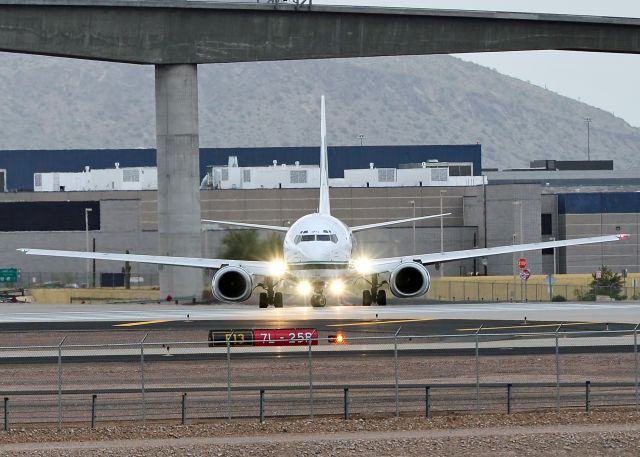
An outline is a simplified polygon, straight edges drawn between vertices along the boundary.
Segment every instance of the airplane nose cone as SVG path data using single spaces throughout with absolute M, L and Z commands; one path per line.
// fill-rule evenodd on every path
M 317 245 L 307 245 L 300 248 L 300 251 L 305 260 L 310 261 L 327 261 L 331 260 L 330 250 L 323 246 Z

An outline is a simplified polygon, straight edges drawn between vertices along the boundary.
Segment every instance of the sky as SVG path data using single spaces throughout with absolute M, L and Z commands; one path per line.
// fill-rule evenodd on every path
M 457 57 L 495 69 L 501 73 L 521 79 L 610 112 L 636 127 L 640 127 L 640 55 L 568 52 L 564 51 L 535 51 L 529 52 L 486 53 L 480 54 L 461 54 Z M 640 0 L 634 0 L 498 0 L 313 0 L 314 4 L 431 8 L 529 12 L 627 17 L 640 18 Z

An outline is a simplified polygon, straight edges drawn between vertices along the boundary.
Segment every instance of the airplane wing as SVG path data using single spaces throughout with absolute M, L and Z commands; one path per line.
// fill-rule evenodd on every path
M 479 248 L 467 250 L 453 251 L 441 253 L 419 254 L 408 256 L 374 259 L 367 262 L 366 268 L 363 266 L 367 273 L 383 273 L 391 270 L 400 263 L 409 262 L 419 262 L 426 265 L 457 260 L 518 252 L 581 245 L 592 244 L 624 240 L 627 236 L 623 234 L 611 235 L 555 241 L 542 242 L 484 248 Z
M 277 226 L 258 224 L 248 223 L 234 222 L 228 221 L 206 220 L 202 220 L 202 222 L 209 223 L 219 224 L 224 225 L 236 226 L 249 228 L 253 228 L 270 230 L 275 231 L 286 232 L 290 229 L 287 227 Z
M 111 253 L 107 253 L 76 251 L 35 249 L 22 248 L 17 251 L 19 251 L 27 255 L 31 255 L 100 260 L 111 261 L 130 262 L 174 266 L 219 269 L 225 266 L 238 266 L 246 269 L 248 273 L 256 275 L 268 275 L 273 265 L 269 262 L 261 261 L 252 261 L 198 258 L 165 256 Z
M 450 215 L 452 213 L 444 213 L 442 214 L 424 216 L 399 220 L 389 221 L 380 223 L 376 223 L 364 225 L 356 226 L 350 228 L 351 232 L 356 232 L 376 228 L 392 225 L 400 224 L 410 222 L 427 219 L 442 217 Z

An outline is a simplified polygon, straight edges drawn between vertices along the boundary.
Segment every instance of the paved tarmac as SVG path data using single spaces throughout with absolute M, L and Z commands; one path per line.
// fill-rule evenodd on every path
M 0 304 L 0 324 L 41 323 L 95 323 L 99 322 L 142 323 L 182 322 L 186 320 L 222 323 L 229 321 L 250 323 L 269 322 L 298 322 L 321 321 L 334 323 L 383 320 L 388 321 L 426 321 L 447 319 L 489 321 L 522 321 L 526 317 L 529 321 L 621 323 L 634 324 L 640 322 L 640 302 L 582 303 L 542 303 L 475 303 L 390 305 L 385 307 L 339 306 L 321 308 L 299 307 L 288 307 L 281 309 L 259 309 L 250 305 L 184 305 L 162 304 L 83 304 L 61 305 L 35 304 Z

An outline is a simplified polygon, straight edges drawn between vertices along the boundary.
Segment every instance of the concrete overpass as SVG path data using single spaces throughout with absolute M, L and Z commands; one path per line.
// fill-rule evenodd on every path
M 26 0 L 0 0 L 0 51 L 156 65 L 156 115 L 159 188 L 158 197 L 160 253 L 169 255 L 200 256 L 200 213 L 198 163 L 199 134 L 198 127 L 197 65 L 209 63 L 453 53 L 512 51 L 552 49 L 640 54 L 640 19 L 513 13 L 360 7 L 274 5 L 270 4 L 209 3 L 200 1 Z M 198 293 L 202 290 L 200 276 L 188 271 L 165 269 L 161 275 L 161 292 L 178 296 Z

